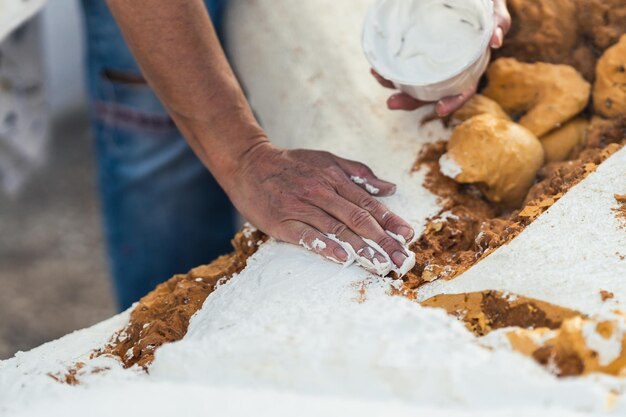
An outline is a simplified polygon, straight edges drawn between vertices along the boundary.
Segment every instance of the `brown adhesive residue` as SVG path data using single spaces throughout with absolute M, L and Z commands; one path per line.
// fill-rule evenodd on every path
M 615 195 L 615 198 L 618 204 L 618 207 L 614 208 L 613 210 L 616 214 L 617 218 L 622 221 L 622 228 L 626 229 L 626 195 Z M 623 260 L 623 255 L 622 258 Z
M 551 331 L 547 329 L 516 329 L 506 335 L 509 340 L 513 349 L 532 358 L 560 377 L 586 375 L 592 373 L 602 373 L 615 376 L 626 376 L 626 336 L 621 332 L 616 332 L 616 328 L 625 326 L 626 317 L 621 313 L 617 311 L 613 319 L 599 321 L 583 317 L 574 317 L 565 319 L 558 328 Z M 590 346 L 587 340 L 589 332 L 593 332 L 608 342 L 620 347 L 620 351 L 616 355 L 603 362 L 599 353 Z
M 55 374 L 49 373 L 47 375 L 56 381 L 65 384 L 74 386 L 80 384 L 77 376 L 79 372 L 86 364 L 82 362 L 78 362 L 64 374 L 59 373 Z
M 145 369 L 153 361 L 155 352 L 161 345 L 182 339 L 186 333 L 190 318 L 200 309 L 208 296 L 218 284 L 244 269 L 248 258 L 256 251 L 261 243 L 266 240 L 266 236 L 258 231 L 245 231 L 237 234 L 232 243 L 235 249 L 233 253 L 220 257 L 210 264 L 193 269 L 188 273 L 175 276 L 141 299 L 132 312 L 129 324 L 114 336 L 113 340 L 106 346 L 93 354 L 93 356 L 110 355 L 119 359 L 125 368 L 139 365 Z
M 485 291 L 472 293 L 439 295 L 426 300 L 421 304 L 426 307 L 442 308 L 465 323 L 466 327 L 477 336 L 483 336 L 494 330 L 509 327 L 536 328 L 543 328 L 554 329 L 559 328 L 564 320 L 572 317 L 581 316 L 579 312 L 542 301 L 517 295 L 506 294 L 496 291 Z
M 600 292 L 600 296 L 603 302 L 605 302 L 609 300 L 614 298 L 614 294 L 612 292 L 604 290 L 601 290 Z

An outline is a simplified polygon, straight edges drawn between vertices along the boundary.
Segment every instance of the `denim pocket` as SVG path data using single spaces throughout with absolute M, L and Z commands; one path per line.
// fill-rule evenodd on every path
M 157 134 L 169 134 L 172 130 L 176 130 L 175 125 L 157 96 L 146 83 L 134 82 L 123 82 L 111 79 L 103 74 L 100 78 L 98 100 L 94 103 L 96 119 L 109 126 L 127 130 Z
M 142 158 L 173 141 L 180 141 L 181 137 L 174 123 L 157 96 L 146 83 L 136 82 L 123 82 L 109 78 L 104 73 L 100 76 L 97 88 L 97 98 L 92 104 L 92 109 L 96 124 L 96 138 L 99 143 L 99 149 L 110 155 L 125 159 L 137 159 Z

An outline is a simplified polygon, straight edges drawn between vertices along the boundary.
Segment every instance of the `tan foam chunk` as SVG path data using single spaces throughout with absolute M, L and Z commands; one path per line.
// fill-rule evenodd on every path
M 626 114 L 626 35 L 623 35 L 618 43 L 605 51 L 604 55 L 599 59 L 596 69 L 596 80 L 594 86 L 594 108 L 596 112 L 606 117 L 611 118 Z
M 508 113 L 512 115 L 522 115 L 518 122 L 527 128 L 539 138 L 554 129 L 558 128 L 581 112 L 586 106 L 589 100 L 590 90 L 590 84 L 572 67 L 565 65 L 557 65 L 542 63 L 529 64 L 520 62 L 511 58 L 500 58 L 492 63 L 487 72 L 489 83 L 483 94 L 497 102 Z
M 589 122 L 583 118 L 577 118 L 569 122 L 562 127 L 551 132 L 541 138 L 541 143 L 544 150 L 547 162 L 560 162 L 569 159 L 577 148 L 583 144 Z
M 620 312 L 614 312 L 611 317 L 595 318 L 574 317 L 564 320 L 559 328 L 552 331 L 545 329 L 516 329 L 506 335 L 513 349 L 523 354 L 530 356 L 560 376 L 567 376 L 584 375 L 592 373 L 602 373 L 618 376 L 626 376 L 626 317 Z
M 460 173 L 453 178 L 460 183 L 477 183 L 490 201 L 510 207 L 519 206 L 524 199 L 544 161 L 544 152 L 539 140 L 527 129 L 513 122 L 488 114 L 484 114 L 472 118 L 456 127 L 448 144 L 447 153 L 444 157 L 453 161 L 458 165 Z
M 475 116 L 483 114 L 488 114 L 508 120 L 510 120 L 510 118 L 497 102 L 482 95 L 478 94 L 474 96 L 453 114 L 453 119 L 460 122 L 465 121 Z
M 565 319 L 580 315 L 580 313 L 570 309 L 520 295 L 506 294 L 496 291 L 484 291 L 480 292 L 457 294 L 446 294 L 438 295 L 422 302 L 423 307 L 441 308 L 465 323 L 467 328 L 478 336 L 486 335 L 494 330 L 509 327 L 538 328 L 554 329 L 560 327 Z

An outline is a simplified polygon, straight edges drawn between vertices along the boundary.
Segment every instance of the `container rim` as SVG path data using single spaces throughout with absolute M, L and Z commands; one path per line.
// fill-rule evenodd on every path
M 481 43 L 475 54 L 470 61 L 453 74 L 445 74 L 445 77 L 427 82 L 420 82 L 395 76 L 385 71 L 380 71 L 375 64 L 367 52 L 367 45 L 373 44 L 370 40 L 370 29 L 373 25 L 371 23 L 374 17 L 376 6 L 383 1 L 390 1 L 388 0 L 375 0 L 369 8 L 365 18 L 362 33 L 362 48 L 366 59 L 372 68 L 373 68 L 383 77 L 397 84 L 409 85 L 418 87 L 423 86 L 428 86 L 446 81 L 452 79 L 467 70 L 479 60 L 487 49 L 494 30 L 494 21 L 493 17 L 494 11 L 493 0 L 477 0 L 481 3 L 485 5 L 486 10 L 485 12 L 487 16 L 491 17 L 486 23 L 483 33 Z M 407 1 L 405 0 L 391 0 L 394 1 Z M 420 0 L 409 0 L 412 1 L 422 1 Z

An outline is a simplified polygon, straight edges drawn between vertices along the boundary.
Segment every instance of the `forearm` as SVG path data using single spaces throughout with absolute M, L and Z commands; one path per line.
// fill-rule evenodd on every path
M 237 167 L 237 161 L 256 144 L 267 141 L 264 133 L 253 116 L 245 97 L 226 59 L 202 0 L 108 0 L 108 4 L 120 27 L 145 77 L 165 105 L 173 119 L 196 153 L 223 185 Z

